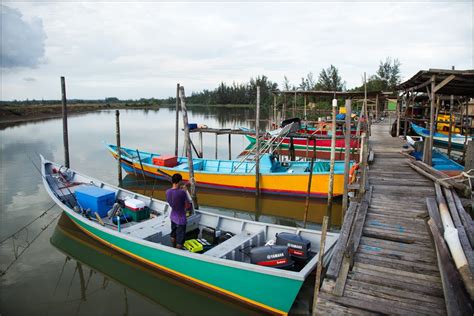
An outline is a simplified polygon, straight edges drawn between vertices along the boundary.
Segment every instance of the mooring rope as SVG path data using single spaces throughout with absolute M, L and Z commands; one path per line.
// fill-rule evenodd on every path
M 27 240 L 27 244 L 19 254 L 15 254 L 15 258 L 4 270 L 0 271 L 0 276 L 4 276 L 7 272 L 13 265 L 21 256 L 36 240 L 41 234 L 43 232 L 63 213 L 61 212 L 55 216 L 46 226 L 42 227 L 40 232 L 29 242 Z
M 2 244 L 9 239 L 15 237 L 18 233 L 26 228 L 42 217 L 47 214 L 47 212 L 53 208 L 56 204 L 54 201 L 53 203 L 48 209 L 43 212 L 38 216 L 31 221 L 30 222 L 19 229 L 14 233 L 5 238 L 1 241 L 0 240 L 0 244 Z

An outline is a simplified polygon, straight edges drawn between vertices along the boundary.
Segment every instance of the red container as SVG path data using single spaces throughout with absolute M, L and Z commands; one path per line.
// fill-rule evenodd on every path
M 153 164 L 159 166 L 169 167 L 173 167 L 177 165 L 177 156 L 170 156 L 162 155 L 158 157 L 153 157 Z

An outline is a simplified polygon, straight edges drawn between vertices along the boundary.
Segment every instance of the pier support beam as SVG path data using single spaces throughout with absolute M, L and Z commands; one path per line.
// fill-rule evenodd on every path
M 62 106 L 63 128 L 63 133 L 64 155 L 66 169 L 70 167 L 69 153 L 68 136 L 68 132 L 67 111 L 67 101 L 66 92 L 65 81 L 65 77 L 61 76 L 61 86 L 62 102 Z
M 256 109 L 256 129 L 255 127 L 256 133 L 256 155 L 255 159 L 256 169 L 256 196 L 258 197 L 260 194 L 260 172 L 259 167 L 260 153 L 259 128 L 260 116 L 260 88 L 261 87 L 257 86 Z
M 193 201 L 193 205 L 195 209 L 199 209 L 196 192 L 196 186 L 194 174 L 194 168 L 193 166 L 192 155 L 189 128 L 187 111 L 185 99 L 185 91 L 183 86 L 180 86 L 179 95 L 181 103 L 181 108 L 183 112 L 183 121 L 185 134 L 186 152 L 187 159 L 188 163 L 189 177 L 191 196 Z
M 332 133 L 331 142 L 330 165 L 330 171 L 328 189 L 328 196 L 326 216 L 330 217 L 329 218 L 329 223 L 331 223 L 331 218 L 333 198 L 334 179 L 335 157 L 336 135 L 336 121 L 337 103 L 337 99 L 332 99 Z
M 179 125 L 179 97 L 180 85 L 178 82 L 176 92 L 176 97 L 175 116 L 175 156 L 178 156 L 178 143 Z
M 118 165 L 118 179 L 119 187 L 123 186 L 122 185 L 122 177 L 121 158 L 121 149 L 120 130 L 120 117 L 119 119 L 120 114 L 119 110 L 116 110 L 116 137 L 117 155 L 118 155 L 117 159 Z
M 344 214 L 347 209 L 348 205 L 348 186 L 349 182 L 350 160 L 350 156 L 351 148 L 350 144 L 351 130 L 351 99 L 346 99 L 345 104 L 346 113 L 345 118 L 345 145 L 344 168 L 344 188 L 342 206 L 342 219 L 344 219 Z

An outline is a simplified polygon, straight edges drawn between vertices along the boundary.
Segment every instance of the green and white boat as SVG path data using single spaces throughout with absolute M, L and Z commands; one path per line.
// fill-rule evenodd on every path
M 271 313 L 287 315 L 304 281 L 317 264 L 321 235 L 320 231 L 276 225 L 239 219 L 217 214 L 204 210 L 194 211 L 188 216 L 187 231 L 193 231 L 211 228 L 224 232 L 229 232 L 231 237 L 202 253 L 194 253 L 172 247 L 169 236 L 171 231 L 169 214 L 171 210 L 169 205 L 165 202 L 109 185 L 46 160 L 42 157 L 41 169 L 44 185 L 51 198 L 62 208 L 70 219 L 84 232 L 109 247 L 160 270 L 184 279 L 191 283 L 217 292 L 223 295 Z M 86 215 L 79 204 L 74 192 L 87 186 L 114 192 L 116 202 L 131 199 L 143 201 L 152 215 L 148 218 L 139 222 L 131 221 L 117 226 L 111 218 Z M 289 268 L 283 269 L 251 263 L 248 253 L 248 249 L 264 246 L 279 233 L 288 233 L 295 234 L 311 242 L 308 260 Z M 334 233 L 327 233 L 323 263 L 327 265 L 339 235 Z

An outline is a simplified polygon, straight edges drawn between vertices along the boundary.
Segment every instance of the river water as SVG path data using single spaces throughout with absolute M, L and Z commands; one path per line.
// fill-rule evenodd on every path
M 191 286 L 140 264 L 101 245 L 78 230 L 52 201 L 44 189 L 39 171 L 39 154 L 50 160 L 61 163 L 64 159 L 62 136 L 62 119 L 52 119 L 13 126 L 0 131 L 1 152 L 0 225 L 0 268 L 4 273 L 0 280 L 0 315 L 62 315 L 66 314 L 87 315 L 251 315 L 257 312 L 211 293 Z M 82 173 L 118 185 L 116 162 L 106 149 L 105 143 L 115 143 L 115 111 L 104 111 L 72 116 L 68 120 L 69 130 L 70 166 Z M 301 227 L 305 204 L 305 199 L 263 195 L 258 201 L 253 194 L 198 189 L 199 204 L 213 206 L 216 212 L 247 219 Z M 174 154 L 174 109 L 163 108 L 158 110 L 120 110 L 121 140 L 123 146 L 165 154 Z M 194 107 L 189 110 L 189 121 L 218 128 L 254 127 L 254 114 L 252 109 L 216 107 Z M 123 186 L 130 190 L 162 199 L 169 183 L 149 180 L 129 175 L 124 178 Z M 310 228 L 318 228 L 326 209 L 326 200 L 311 199 L 308 219 Z M 311 299 L 311 280 L 302 289 L 291 311 L 292 314 L 308 314 Z M 249 144 L 242 135 L 233 135 L 231 153 L 235 159 Z M 203 135 L 204 157 L 213 158 L 215 154 L 215 135 Z M 228 159 L 228 136 L 220 136 L 218 143 L 218 159 Z M 340 221 L 340 203 L 336 201 L 331 222 L 336 226 Z M 182 152 L 183 135 L 180 131 L 180 152 Z

